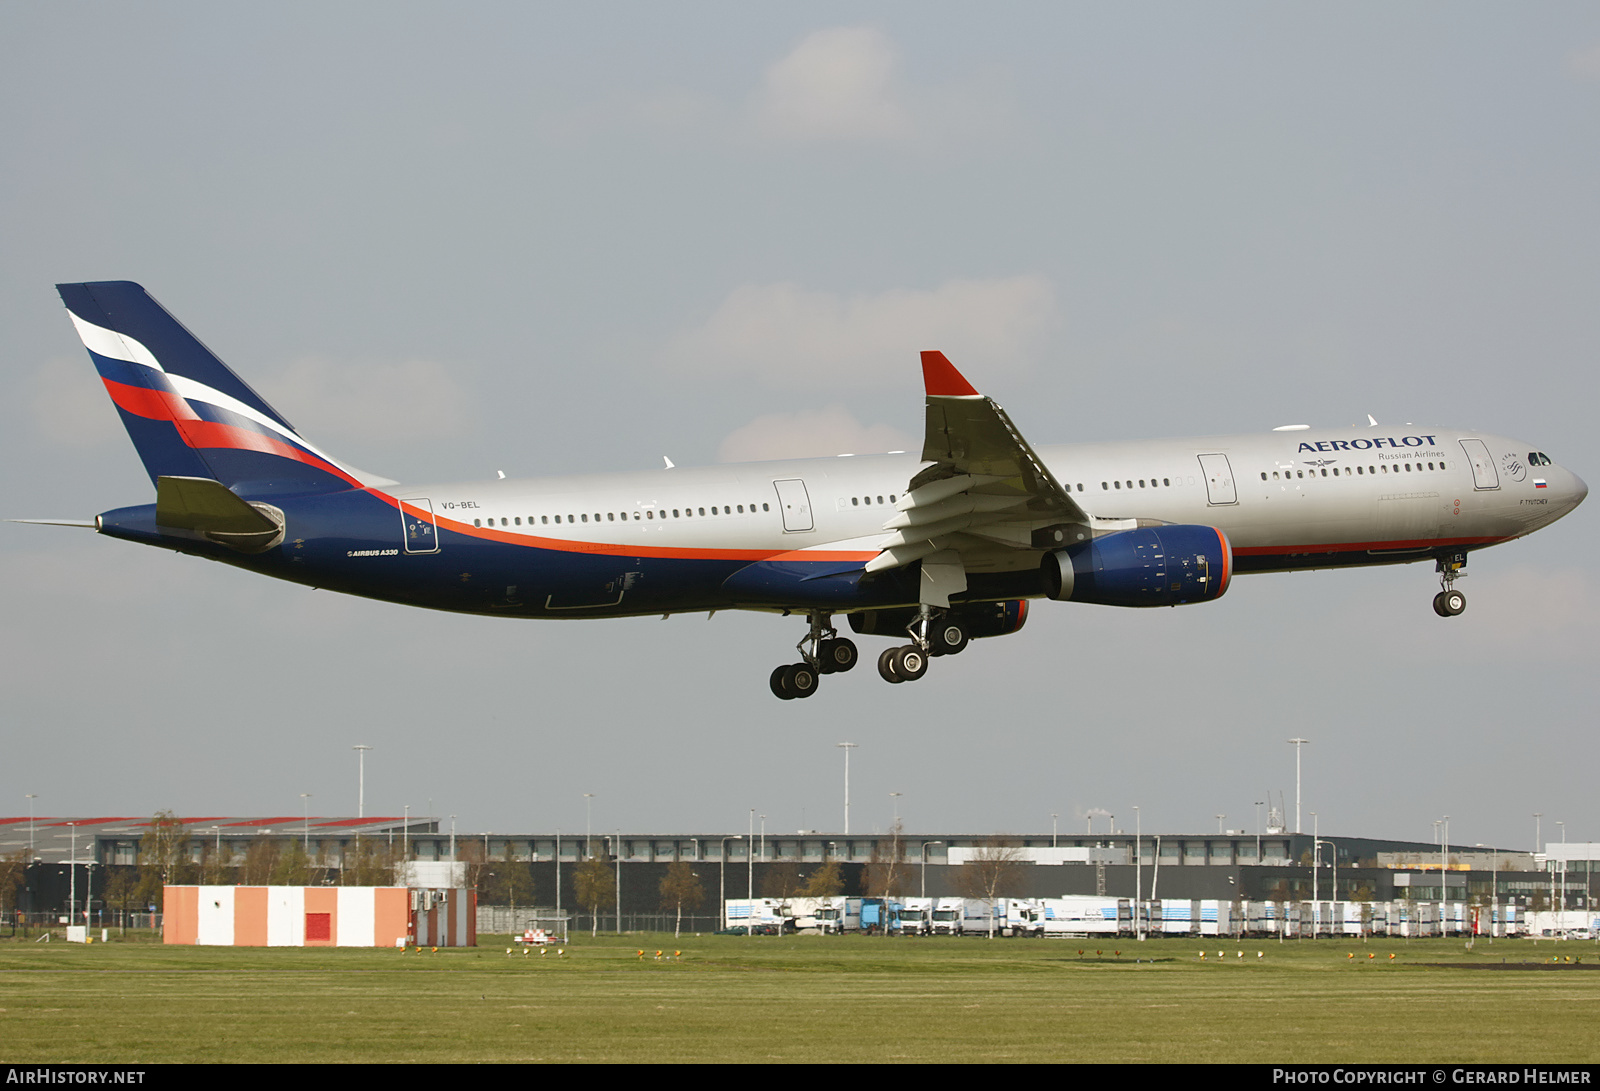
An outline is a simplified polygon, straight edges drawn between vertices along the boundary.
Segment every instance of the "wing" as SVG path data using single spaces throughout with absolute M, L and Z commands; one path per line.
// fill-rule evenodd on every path
M 895 505 L 898 511 L 883 527 L 891 533 L 880 554 L 865 566 L 871 573 L 922 561 L 922 601 L 930 606 L 949 607 L 949 595 L 965 591 L 968 571 L 1013 571 L 1038 567 L 1041 552 L 1091 537 L 1090 518 L 1057 481 L 996 402 L 978 393 L 940 351 L 926 351 L 921 354 L 927 397 L 923 461 L 930 463 L 911 480 L 906 494 Z

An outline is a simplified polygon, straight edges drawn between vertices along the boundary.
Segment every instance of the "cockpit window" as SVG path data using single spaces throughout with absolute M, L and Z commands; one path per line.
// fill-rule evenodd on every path
M 1534 466 L 1544 466 L 1552 464 L 1549 456 L 1541 452 L 1530 452 L 1528 456 L 1529 463 Z

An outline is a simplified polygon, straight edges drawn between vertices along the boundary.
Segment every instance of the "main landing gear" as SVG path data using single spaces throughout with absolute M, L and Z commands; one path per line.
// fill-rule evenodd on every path
M 1433 598 L 1433 609 L 1440 617 L 1452 617 L 1460 614 L 1467 608 L 1464 593 L 1453 589 L 1453 582 L 1466 574 L 1462 571 L 1468 558 L 1464 552 L 1439 558 L 1436 563 L 1436 568 L 1440 575 L 1442 590 Z
M 829 614 L 814 612 L 809 615 L 810 627 L 807 636 L 796 645 L 803 661 L 775 668 L 770 677 L 770 687 L 775 696 L 785 700 L 809 697 L 816 692 L 821 675 L 849 671 L 856 666 L 859 656 L 857 647 L 850 639 L 839 637 Z M 878 659 L 878 671 L 885 680 L 895 684 L 921 679 L 927 672 L 929 660 L 933 657 L 958 654 L 968 646 L 971 635 L 965 624 L 955 616 L 924 606 L 906 629 L 912 644 L 886 649 Z
M 925 676 L 930 657 L 957 654 L 965 649 L 970 639 L 970 634 L 961 622 L 948 615 L 935 619 L 930 608 L 923 606 L 918 616 L 907 629 L 914 642 L 909 645 L 887 649 L 879 656 L 878 667 L 881 678 L 893 684 L 917 680 Z
M 832 624 L 830 615 L 814 612 L 809 615 L 810 627 L 808 634 L 796 646 L 802 657 L 802 662 L 775 668 L 770 678 L 770 686 L 774 695 L 785 700 L 809 697 L 816 692 L 820 675 L 849 671 L 857 664 L 859 655 L 856 645 L 850 639 L 839 637 Z

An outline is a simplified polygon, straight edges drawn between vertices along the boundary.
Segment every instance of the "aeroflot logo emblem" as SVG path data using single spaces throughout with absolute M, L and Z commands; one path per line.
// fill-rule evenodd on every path
M 1315 443 L 1301 442 L 1298 448 L 1298 452 L 1324 452 L 1389 448 L 1400 448 L 1433 447 L 1437 446 L 1436 437 L 1432 435 L 1419 436 L 1361 438 L 1351 440 L 1320 441 Z

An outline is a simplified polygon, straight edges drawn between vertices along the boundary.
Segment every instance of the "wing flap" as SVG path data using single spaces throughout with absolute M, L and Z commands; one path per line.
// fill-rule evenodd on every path
M 950 574 L 950 566 L 970 567 L 982 552 L 984 566 L 993 565 L 995 550 L 1038 551 L 1092 536 L 1091 520 L 1040 459 L 998 404 L 976 391 L 940 351 L 921 353 L 927 398 L 923 458 L 929 464 L 916 475 L 896 505 L 898 513 L 884 524 L 883 551 L 865 566 L 870 573 L 918 562 L 944 570 L 937 579 L 924 575 L 924 603 L 947 607 L 948 595 L 965 589 L 964 573 L 958 581 Z M 1018 557 L 1016 566 L 1027 567 L 1027 559 Z

